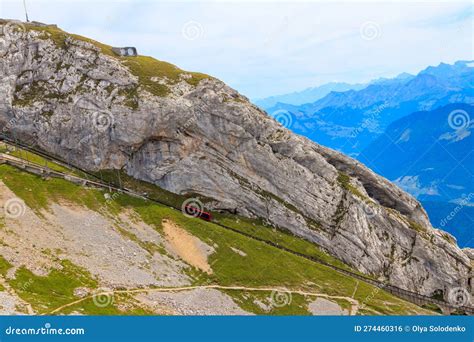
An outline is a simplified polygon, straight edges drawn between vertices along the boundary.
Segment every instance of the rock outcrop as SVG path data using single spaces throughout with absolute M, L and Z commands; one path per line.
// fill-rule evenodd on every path
M 0 121 L 3 131 L 25 141 L 31 141 L 44 150 L 66 159 L 71 163 L 90 170 L 109 169 L 122 169 L 132 176 L 179 194 L 196 193 L 212 199 L 211 205 L 215 208 L 234 211 L 244 216 L 264 218 L 271 223 L 317 244 L 345 262 L 366 273 L 385 278 L 392 284 L 428 295 L 437 291 L 465 285 L 471 268 L 470 261 L 448 234 L 432 228 L 424 210 L 414 198 L 354 160 L 294 134 L 252 104 L 244 97 L 215 78 L 201 74 L 185 72 L 169 64 L 146 57 L 116 57 L 109 47 L 87 39 L 65 33 L 53 26 L 3 22 L 4 38 L 0 53 Z

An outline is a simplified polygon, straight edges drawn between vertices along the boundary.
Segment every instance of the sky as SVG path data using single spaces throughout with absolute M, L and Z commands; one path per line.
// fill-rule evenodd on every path
M 474 60 L 473 5 L 471 1 L 424 1 L 420 2 L 396 1 L 347 1 L 343 2 L 325 1 L 223 1 L 203 2 L 199 1 L 79 0 L 26 0 L 30 20 L 56 24 L 66 31 L 83 35 L 114 46 L 135 46 L 141 55 L 147 55 L 173 63 L 186 70 L 203 72 L 219 78 L 249 98 L 254 99 L 297 91 L 334 81 L 354 83 L 365 82 L 380 77 L 392 77 L 402 72 L 416 73 L 430 65 L 437 65 L 441 62 L 452 63 L 458 60 Z M 0 0 L 0 17 L 24 20 L 24 13 L 22 0 Z

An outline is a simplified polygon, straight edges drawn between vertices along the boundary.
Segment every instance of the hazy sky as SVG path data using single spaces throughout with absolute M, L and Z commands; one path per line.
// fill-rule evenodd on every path
M 300 90 L 332 81 L 361 82 L 383 76 L 393 76 L 404 71 L 414 73 L 429 65 L 474 59 L 473 5 L 471 1 L 457 2 L 424 1 L 415 3 L 404 1 L 389 2 L 373 1 L 368 2 L 350 1 L 343 2 L 315 1 L 288 2 L 266 1 L 218 1 L 210 2 L 188 1 L 147 1 L 27 0 L 30 19 L 58 25 L 66 31 L 77 33 L 116 46 L 136 46 L 140 54 L 148 55 L 174 63 L 184 69 L 205 72 L 221 79 L 251 99 Z M 0 17 L 24 19 L 22 0 L 0 0 Z

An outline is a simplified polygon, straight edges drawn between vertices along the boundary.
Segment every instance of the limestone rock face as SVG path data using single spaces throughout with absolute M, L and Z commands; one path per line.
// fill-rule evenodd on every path
M 383 278 L 397 286 L 429 295 L 436 291 L 464 285 L 470 270 L 470 261 L 448 234 L 432 228 L 424 210 L 415 199 L 356 161 L 292 133 L 232 89 L 217 79 L 185 72 L 167 64 L 144 57 L 114 57 L 106 47 L 63 32 L 55 28 L 16 23 L 15 37 L 8 33 L 8 22 L 3 22 L 5 43 L 0 48 L 0 123 L 3 131 L 89 170 L 122 169 L 135 178 L 150 182 L 178 194 L 195 193 L 211 198 L 213 208 L 233 210 L 244 216 L 264 218 L 269 222 L 317 244 L 335 256 L 363 272 Z

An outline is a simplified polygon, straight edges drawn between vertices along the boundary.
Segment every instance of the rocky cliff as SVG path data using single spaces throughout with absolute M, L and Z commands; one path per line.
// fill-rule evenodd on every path
M 71 163 L 90 170 L 121 169 L 136 178 L 153 183 L 170 191 L 181 194 L 196 193 L 212 199 L 207 205 L 213 208 L 232 211 L 245 216 L 263 218 L 274 224 L 319 245 L 340 259 L 363 272 L 385 278 L 395 285 L 429 295 L 438 290 L 444 290 L 464 284 L 470 271 L 470 262 L 450 235 L 432 228 L 424 210 L 416 200 L 356 161 L 292 133 L 235 91 L 213 77 L 183 71 L 170 64 L 147 57 L 119 57 L 114 55 L 110 47 L 79 36 L 68 34 L 53 26 L 4 22 L 0 56 L 0 122 L 3 131 L 66 159 Z

